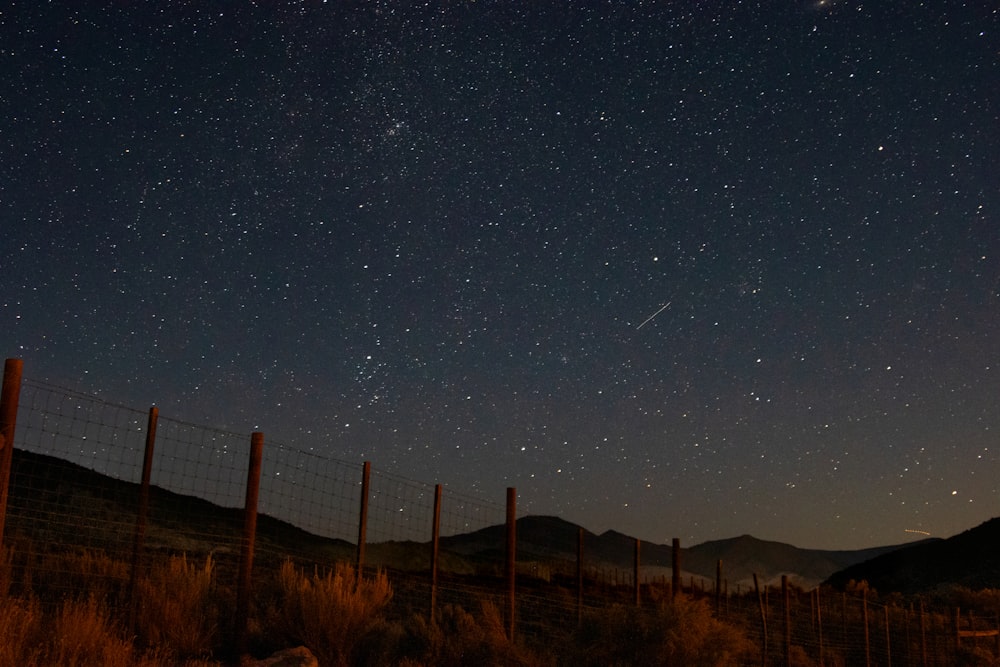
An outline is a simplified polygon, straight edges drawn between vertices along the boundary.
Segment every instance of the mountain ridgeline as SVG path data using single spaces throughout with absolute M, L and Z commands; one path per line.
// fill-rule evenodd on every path
M 1000 588 L 1000 518 L 994 518 L 948 539 L 926 540 L 861 561 L 831 575 L 825 582 L 840 589 L 852 581 L 865 581 L 876 590 L 913 594 L 925 592 L 949 586 L 958 586 L 975 590 Z
M 681 576 L 686 586 L 693 577 L 709 589 L 714 583 L 719 562 L 730 593 L 750 589 L 755 574 L 761 584 L 773 584 L 785 575 L 796 585 L 806 589 L 824 583 L 840 588 L 863 579 L 880 592 L 918 593 L 952 585 L 976 589 L 1000 587 L 1000 519 L 993 519 L 953 537 L 858 550 L 813 550 L 744 535 L 681 548 Z M 15 449 L 8 498 L 7 537 L 57 545 L 122 543 L 121 537 L 135 521 L 138 485 L 114 479 L 65 460 Z M 147 549 L 223 556 L 238 549 L 243 511 L 152 487 L 150 525 L 146 541 Z M 517 520 L 517 559 L 520 573 L 574 573 L 576 568 L 581 527 L 557 517 L 526 516 Z M 316 535 L 283 520 L 261 515 L 257 527 L 257 545 L 261 557 L 311 559 L 319 563 L 353 558 L 357 547 L 349 542 Z M 499 572 L 505 555 L 506 526 L 494 525 L 473 532 L 441 537 L 439 567 L 444 572 L 465 575 Z M 614 576 L 630 582 L 635 554 L 635 539 L 613 530 L 598 534 L 582 529 L 583 570 L 593 576 Z M 366 545 L 366 564 L 416 572 L 430 568 L 430 542 L 388 541 Z M 673 555 L 671 545 L 640 542 L 640 563 L 642 580 L 671 580 Z
M 748 535 L 711 541 L 680 549 L 680 564 L 685 585 L 690 577 L 714 583 L 718 563 L 722 560 L 723 574 L 733 592 L 736 585 L 745 589 L 753 585 L 753 575 L 757 575 L 761 584 L 778 582 L 783 574 L 793 583 L 804 588 L 814 587 L 842 569 L 909 546 L 897 545 L 858 550 L 824 550 L 802 549 L 784 543 L 761 540 Z M 555 516 L 528 516 L 517 520 L 517 544 L 519 561 L 576 563 L 580 527 Z M 605 570 L 611 568 L 626 569 L 634 567 L 635 538 L 610 530 L 599 535 L 583 530 L 583 556 L 585 567 Z M 468 557 L 492 558 L 503 557 L 506 528 L 502 525 L 488 527 L 471 533 L 442 538 L 441 548 Z M 664 576 L 669 580 L 672 570 L 672 546 L 642 541 L 640 547 L 640 565 L 645 576 Z

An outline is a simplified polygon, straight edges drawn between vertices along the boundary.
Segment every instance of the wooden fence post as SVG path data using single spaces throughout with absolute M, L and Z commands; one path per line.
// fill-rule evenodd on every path
M 815 588 L 816 619 L 818 635 L 819 662 L 820 666 L 824 665 L 824 653 L 823 622 L 821 608 L 820 587 Z
M 134 631 L 138 606 L 138 597 L 135 589 L 141 566 L 144 542 L 148 519 L 151 473 L 158 418 L 158 408 L 154 406 L 149 408 L 144 452 L 143 465 L 141 476 L 139 494 L 139 501 L 134 532 L 133 547 L 128 587 L 128 596 L 130 607 L 130 624 Z
M 367 537 L 367 523 L 370 494 L 370 483 L 371 463 L 366 460 L 363 464 L 362 484 L 357 547 L 356 552 L 356 578 L 360 581 L 365 560 L 365 548 Z
M 257 515 L 263 444 L 263 432 L 254 432 L 251 436 L 251 444 L 244 512 L 244 530 L 239 568 L 239 575 L 237 587 L 236 632 L 238 655 L 245 654 L 247 646 L 247 630 L 251 592 L 252 568 L 256 533 Z
M 0 546 L 3 546 L 3 536 L 5 525 L 6 513 L 15 436 L 16 417 L 18 408 L 23 368 L 23 360 L 9 358 L 5 361 L 2 388 L 0 394 Z
M 886 650 L 887 664 L 891 667 L 892 663 L 890 628 L 890 621 L 889 606 L 887 603 L 884 607 L 885 635 L 886 639 Z
M 928 657 L 926 635 L 926 618 L 924 602 L 921 599 L 919 608 L 920 634 L 922 663 L 923 667 L 927 667 L 928 663 Z
M 954 626 L 953 630 L 954 634 L 954 650 L 956 661 L 961 649 L 960 616 L 960 608 L 956 606 L 954 614 Z
M 995 637 L 995 646 L 994 657 L 1000 657 L 1000 614 L 995 614 L 994 619 L 994 624 L 997 633 Z
M 862 588 L 862 610 L 865 651 L 865 661 L 866 667 L 871 667 L 870 646 L 869 625 L 867 596 L 867 588 Z
M 766 666 L 768 649 L 767 617 L 764 597 L 762 596 L 757 573 L 753 574 L 754 585 L 757 595 L 761 621 L 762 643 L 761 663 L 762 667 Z
M 634 544 L 633 573 L 633 582 L 634 604 L 638 608 L 641 604 L 640 589 L 640 559 L 641 541 L 639 538 L 635 538 Z
M 516 488 L 508 486 L 506 500 L 506 564 L 505 569 L 507 589 L 507 628 L 508 640 L 513 642 L 515 626 L 516 550 Z
M 841 592 L 841 641 L 844 645 L 848 644 L 847 608 L 847 595 L 846 590 Z
M 784 624 L 784 655 L 786 667 L 791 667 L 791 631 L 790 594 L 787 575 L 783 574 L 781 578 Z
M 716 577 L 716 599 L 715 601 L 716 611 L 717 618 L 721 612 L 722 588 L 722 582 L 723 560 L 717 560 Z
M 906 664 L 908 665 L 913 664 L 913 653 L 911 631 L 911 621 L 914 611 L 914 602 L 911 600 L 908 607 L 904 607 L 904 626 L 905 636 L 906 658 Z
M 440 521 L 442 490 L 442 485 L 438 483 L 435 487 L 432 526 L 431 563 L 430 622 L 432 626 L 436 624 L 436 604 L 438 581 L 439 555 Z
M 577 548 L 577 622 L 578 628 L 582 623 L 584 582 L 583 571 L 584 549 L 584 528 L 578 527 Z
M 680 542 L 679 538 L 672 538 L 672 578 L 671 583 L 672 589 L 671 594 L 673 598 L 681 591 L 681 565 Z

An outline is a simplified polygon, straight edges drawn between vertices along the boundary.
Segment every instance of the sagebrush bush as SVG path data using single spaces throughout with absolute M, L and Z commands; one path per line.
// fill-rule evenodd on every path
M 2 596 L 0 600 L 0 626 L 3 630 L 3 639 L 0 643 L 0 665 L 30 665 L 37 664 L 41 654 L 40 645 L 42 638 L 42 613 L 39 603 L 35 599 L 23 600 Z
M 440 608 L 435 622 L 430 622 L 422 615 L 412 617 L 407 625 L 407 638 L 404 648 L 407 652 L 406 658 L 416 664 L 440 667 L 461 667 L 472 664 L 481 665 L 498 665 L 526 667 L 541 664 L 541 660 L 526 649 L 513 643 L 508 639 L 502 616 L 496 605 L 486 599 L 480 602 L 479 618 L 467 612 L 460 605 L 448 604 Z
M 392 589 L 385 573 L 381 571 L 370 577 L 360 576 L 350 564 L 338 563 L 333 570 L 321 575 L 315 569 L 311 576 L 299 571 L 291 561 L 284 561 L 279 573 L 281 614 L 274 621 L 281 624 L 284 634 L 311 649 L 323 665 L 331 667 L 351 664 L 357 646 L 382 620 L 384 610 L 392 597 Z
M 651 609 L 620 605 L 586 613 L 573 641 L 575 649 L 573 663 L 580 665 L 622 666 L 639 664 L 646 665 L 697 667 L 723 667 L 739 663 L 752 654 L 752 644 L 740 630 L 715 618 L 708 604 L 679 595 L 672 601 L 662 603 Z
M 60 607 L 54 621 L 50 644 L 41 664 L 58 665 L 62 667 L 91 667 L 95 665 L 106 667 L 130 667 L 133 663 L 133 648 L 131 643 L 123 639 L 121 629 L 112 621 L 105 607 L 93 596 L 84 601 L 67 600 Z
M 67 596 L 78 596 L 80 591 L 86 591 L 89 597 L 97 597 L 111 605 L 119 604 L 129 574 L 128 563 L 111 557 L 101 550 L 82 549 L 74 551 L 42 553 L 37 561 L 29 557 L 25 562 L 22 586 L 23 591 L 33 593 L 43 600 L 61 599 Z M 33 577 L 32 570 L 45 576 Z
M 153 569 L 149 576 L 140 579 L 136 586 L 139 599 L 136 618 L 136 633 L 152 648 L 183 658 L 201 657 L 210 655 L 215 645 L 218 633 L 218 611 L 212 593 L 214 564 L 210 554 L 202 567 L 198 567 L 183 556 L 172 556 L 165 565 Z
M 0 545 L 0 598 L 5 598 L 10 592 L 14 577 L 13 570 L 14 566 L 13 563 L 14 551 L 4 545 Z
M 28 667 L 47 665 L 57 665 L 69 667 L 94 665 L 129 666 L 133 664 L 132 647 L 123 637 L 119 627 L 114 624 L 107 611 L 96 598 L 91 597 L 85 600 L 67 599 L 47 616 L 36 598 L 22 599 L 4 597 L 0 602 L 0 625 L 3 629 L 3 639 L 0 643 L 0 664 Z
M 44 563 L 51 566 L 58 563 L 57 577 L 61 583 L 56 586 L 45 586 L 44 590 L 50 596 L 45 604 L 31 587 L 25 587 L 21 596 L 13 596 L 9 590 L 0 596 L 0 625 L 3 635 L 0 645 L 0 666 L 15 665 L 19 667 L 89 667 L 98 665 L 112 667 L 207 667 L 219 664 L 206 660 L 179 660 L 177 650 L 154 647 L 141 652 L 124 629 L 123 618 L 114 614 L 122 611 L 116 589 L 125 569 L 124 564 L 97 552 L 81 552 L 45 555 Z M 155 573 L 151 576 L 162 583 L 159 589 L 171 585 L 176 593 L 190 587 L 192 577 L 196 588 L 204 588 L 205 572 L 172 564 L 162 567 L 169 574 Z M 172 616 L 179 628 L 183 628 L 198 615 L 189 610 Z M 3 587 L 4 567 L 9 569 L 10 559 L 0 552 L 0 587 Z M 86 597 L 77 597 L 64 589 L 70 581 L 75 581 L 76 593 L 87 590 Z M 61 592 L 62 602 L 57 602 L 51 598 Z M 205 587 L 201 600 L 207 599 L 208 591 Z M 160 624 L 172 621 L 161 619 Z M 23 574 L 30 574 L 26 566 Z

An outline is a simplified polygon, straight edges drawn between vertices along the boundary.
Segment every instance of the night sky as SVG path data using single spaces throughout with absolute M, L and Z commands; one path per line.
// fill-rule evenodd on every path
M 747 533 L 804 547 L 852 549 L 955 534 L 1000 513 L 1000 15 L 991 2 L 808 0 L 626 2 L 270 3 L 53 3 L 31 0 L 0 9 L 0 354 L 24 359 L 26 376 L 176 418 L 271 439 L 503 503 L 505 486 L 517 487 L 521 514 L 554 514 L 598 532 L 611 528 L 658 543 L 678 536 L 685 545 Z

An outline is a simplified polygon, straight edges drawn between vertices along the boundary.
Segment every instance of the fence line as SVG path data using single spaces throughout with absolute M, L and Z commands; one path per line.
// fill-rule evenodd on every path
M 432 614 L 444 604 L 468 605 L 491 598 L 503 612 L 508 637 L 539 636 L 562 624 L 578 625 L 585 614 L 618 606 L 650 607 L 669 601 L 682 591 L 679 540 L 673 540 L 672 576 L 643 577 L 640 544 L 636 540 L 632 568 L 608 570 L 587 562 L 582 528 L 565 551 L 576 554 L 575 562 L 517 560 L 518 549 L 531 552 L 530 540 L 516 534 L 516 490 L 509 488 L 503 505 L 354 463 L 251 436 L 161 417 L 157 409 L 139 410 L 21 376 L 20 365 L 7 362 L 0 418 L 0 539 L 23 559 L 44 567 L 57 551 L 100 551 L 129 564 L 126 571 L 93 572 L 121 584 L 133 601 L 136 573 L 145 566 L 144 553 L 212 554 L 236 582 L 236 636 L 244 639 L 254 564 L 270 569 L 284 557 L 327 567 L 340 560 L 376 567 L 391 566 L 398 605 Z M 855 592 L 799 591 L 783 577 L 780 589 L 729 593 L 721 560 L 713 578 L 688 587 L 687 594 L 711 597 L 716 616 L 742 628 L 759 646 L 762 664 L 793 664 L 804 654 L 821 664 L 951 664 L 964 648 L 1000 654 L 1000 622 L 993 616 L 869 600 L 866 587 Z M 439 548 L 439 538 L 497 529 L 508 551 L 466 560 L 458 571 L 441 565 L 450 552 Z M 70 580 L 55 570 L 39 586 L 57 593 Z M 13 449 L 32 455 L 11 468 Z

